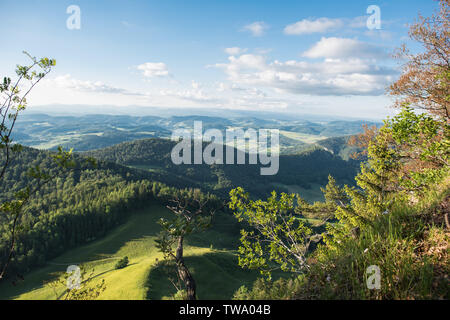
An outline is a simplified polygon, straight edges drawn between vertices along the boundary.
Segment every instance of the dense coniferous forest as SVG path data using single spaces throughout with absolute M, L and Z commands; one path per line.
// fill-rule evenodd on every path
M 42 186 L 25 208 L 26 214 L 22 215 L 21 224 L 22 228 L 14 252 L 14 257 L 10 267 L 11 273 L 24 273 L 73 247 L 96 239 L 105 235 L 107 231 L 124 222 L 130 212 L 148 205 L 153 202 L 165 203 L 181 190 L 146 178 L 150 178 L 150 174 L 135 169 L 101 161 L 89 165 L 82 157 L 76 157 L 76 167 L 72 170 L 64 170 L 56 166 L 51 158 L 52 152 L 28 148 L 24 148 L 14 159 L 2 182 L 0 193 L 0 202 L 11 200 L 16 192 L 28 185 L 38 183 L 26 175 L 29 169 L 37 166 L 54 177 L 51 181 Z M 2 215 L 0 227 L 1 240 L 0 255 L 4 260 L 8 253 L 10 219 Z M 217 198 L 212 197 L 208 205 L 221 205 Z M 192 190 L 184 192 L 188 196 Z
M 158 172 L 163 176 L 174 175 L 181 178 L 188 179 L 193 183 L 197 183 L 206 191 L 213 192 L 224 197 L 228 197 L 228 193 L 233 187 L 243 186 L 257 197 L 263 197 L 269 195 L 274 188 L 273 182 L 288 185 L 296 185 L 310 190 L 312 184 L 326 185 L 330 174 L 336 178 L 339 183 L 351 184 L 359 166 L 359 161 L 351 160 L 346 161 L 339 157 L 319 148 L 315 148 L 293 155 L 281 155 L 279 161 L 279 170 L 277 174 L 272 176 L 260 176 L 261 165 L 250 165 L 246 154 L 246 164 L 238 165 L 209 165 L 205 164 L 197 165 L 174 165 L 169 154 L 176 143 L 165 139 L 144 139 L 125 143 L 98 150 L 83 153 L 97 159 L 148 170 L 152 172 Z M 236 158 L 236 151 L 224 146 L 224 155 L 228 152 L 234 152 Z M 278 187 L 279 190 L 286 191 L 286 188 Z

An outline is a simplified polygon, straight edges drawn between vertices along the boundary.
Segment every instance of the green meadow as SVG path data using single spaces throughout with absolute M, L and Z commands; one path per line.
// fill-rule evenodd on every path
M 104 280 L 107 289 L 99 295 L 99 299 L 166 299 L 173 295 L 176 291 L 161 263 L 163 257 L 155 246 L 155 239 L 161 227 L 156 223 L 160 217 L 171 218 L 171 212 L 161 205 L 155 204 L 130 216 L 126 223 L 109 232 L 107 236 L 77 248 L 68 251 L 64 254 L 50 261 L 44 266 L 25 275 L 25 280 L 14 285 L 9 282 L 0 285 L 0 299 L 56 299 L 63 291 L 63 287 L 54 288 L 46 283 L 56 278 L 56 274 L 66 270 L 69 265 L 82 265 L 88 274 L 92 274 L 92 284 Z M 234 249 L 238 247 L 239 227 L 234 218 L 223 213 L 219 213 L 214 217 L 212 228 L 200 234 L 194 235 L 187 239 L 185 250 L 186 263 L 196 279 L 199 299 L 230 299 L 235 291 L 242 285 L 249 285 L 258 277 L 258 273 L 241 269 L 237 264 L 237 257 Z M 117 271 L 114 267 L 117 260 L 128 255 L 130 265 Z

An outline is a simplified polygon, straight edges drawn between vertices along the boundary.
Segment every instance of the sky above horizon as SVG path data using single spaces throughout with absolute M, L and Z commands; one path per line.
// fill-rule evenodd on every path
M 437 7 L 437 2 L 431 0 L 351 1 L 234 1 L 29 1 L 0 1 L 0 19 L 4 38 L 0 52 L 0 76 L 13 76 L 16 64 L 28 63 L 23 50 L 37 57 L 47 56 L 56 59 L 57 65 L 48 77 L 34 89 L 29 99 L 31 106 L 61 104 L 160 107 L 224 109 L 336 115 L 354 117 L 383 118 L 391 112 L 392 99 L 386 95 L 386 87 L 399 76 L 399 61 L 392 59 L 393 50 L 405 42 L 414 50 L 419 50 L 416 44 L 408 42 L 408 24 L 412 24 L 419 14 L 430 16 Z M 376 28 L 369 29 L 367 21 L 375 11 L 366 12 L 371 4 L 380 8 L 381 24 L 379 30 L 371 19 L 369 25 Z M 76 12 L 67 10 L 72 4 L 80 8 L 80 28 L 71 29 L 66 26 L 77 22 Z

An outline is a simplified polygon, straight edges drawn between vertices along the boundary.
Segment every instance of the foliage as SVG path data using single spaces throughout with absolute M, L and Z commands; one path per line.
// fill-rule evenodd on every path
M 191 194 L 187 191 L 181 192 L 168 202 L 173 204 L 166 206 L 175 214 L 174 218 L 170 220 L 163 218 L 160 219 L 159 223 L 162 229 L 157 244 L 160 251 L 167 257 L 171 257 L 175 256 L 174 246 L 180 237 L 185 237 L 193 233 L 202 231 L 208 228 L 211 223 L 211 218 L 213 213 L 212 208 L 206 206 L 209 195 L 204 195 L 198 190 L 190 190 Z
M 252 229 L 251 231 L 241 230 L 241 245 L 239 249 L 239 266 L 260 270 L 262 274 L 270 277 L 272 270 L 279 268 L 284 271 L 295 272 L 302 272 L 307 266 L 305 259 L 312 240 L 312 230 L 301 221 L 299 213 L 302 209 L 302 204 L 307 205 L 300 199 L 298 195 L 282 193 L 279 200 L 275 191 L 265 202 L 260 200 L 254 201 L 249 199 L 249 194 L 239 187 L 230 192 L 230 201 L 229 206 L 235 213 L 236 218 L 241 222 L 245 221 Z M 294 209 L 294 200 L 297 200 L 297 205 Z
M 310 270 L 305 276 L 301 287 L 292 298 L 303 299 L 448 299 L 449 295 L 446 278 L 449 270 L 448 257 L 448 245 L 449 237 L 448 233 L 442 225 L 434 226 L 430 219 L 435 207 L 441 203 L 448 202 L 448 183 L 442 192 L 437 194 L 433 191 L 418 204 L 412 206 L 406 202 L 397 202 L 388 213 L 375 218 L 370 225 L 364 226 L 356 237 L 351 234 L 343 235 L 331 231 L 332 238 L 326 239 L 326 245 L 320 246 L 310 259 L 314 262 Z M 379 290 L 369 289 L 366 284 L 367 276 L 366 271 L 371 264 L 379 267 L 381 271 L 381 286 Z M 446 213 L 438 210 L 438 215 L 442 217 Z
M 367 150 L 370 143 L 376 135 L 378 131 L 378 126 L 371 126 L 363 125 L 363 132 L 357 135 L 351 136 L 347 142 L 349 146 L 354 146 L 359 150 L 354 152 L 349 156 L 353 159 L 367 159 L 367 154 L 368 150 Z
M 188 296 L 186 290 L 178 290 L 171 298 L 171 300 L 187 300 L 188 298 Z
M 445 205 L 448 201 L 449 188 L 448 181 L 448 127 L 445 121 L 423 114 L 417 114 L 406 106 L 398 115 L 385 121 L 384 125 L 368 144 L 368 161 L 361 165 L 361 171 L 356 177 L 358 188 L 346 186 L 333 192 L 339 203 L 335 213 L 339 223 L 327 225 L 327 232 L 324 237 L 325 244 L 316 251 L 311 258 L 313 265 L 305 277 L 302 289 L 297 292 L 295 298 L 358 299 L 375 298 L 379 299 L 440 298 L 448 297 L 448 291 L 444 289 L 445 278 L 441 275 L 449 269 L 448 260 L 441 255 L 439 259 L 423 253 L 423 247 L 448 248 L 448 233 L 441 217 L 438 228 L 430 219 L 430 214 L 435 206 L 444 204 L 444 209 L 439 211 L 438 216 L 449 216 Z M 366 268 L 371 265 L 376 265 L 382 270 L 381 290 L 369 290 L 366 285 Z M 431 244 L 429 234 L 440 234 L 438 244 Z
M 0 151 L 2 151 L 0 159 L 0 184 L 4 184 L 5 176 L 16 154 L 22 152 L 22 146 L 14 142 L 12 136 L 13 131 L 20 112 L 26 109 L 27 103 L 27 96 L 31 91 L 51 70 L 56 64 L 56 60 L 45 58 L 37 59 L 26 52 L 23 52 L 31 59 L 31 64 L 25 66 L 17 65 L 16 72 L 18 79 L 13 83 L 9 77 L 4 77 L 3 82 L 0 86 L 0 96 L 3 100 L 0 106 Z M 7 251 L 5 255 L 0 262 L 0 280 L 6 276 L 6 272 L 15 254 L 17 237 L 22 227 L 21 222 L 25 209 L 29 202 L 31 197 L 37 193 L 44 185 L 56 177 L 44 171 L 38 166 L 29 168 L 27 175 L 36 181 L 34 186 L 29 184 L 14 193 L 13 197 L 0 203 L 0 221 L 6 221 L 3 225 L 9 226 L 5 231 L 10 235 L 5 246 Z M 52 157 L 57 166 L 63 169 L 73 168 L 72 154 L 72 150 L 68 151 L 58 148 L 58 151 Z
M 58 274 L 55 280 L 53 280 L 47 283 L 49 287 L 53 289 L 55 296 L 57 300 L 93 300 L 97 298 L 102 292 L 106 290 L 106 285 L 104 279 L 100 283 L 94 284 L 93 282 L 94 269 L 88 274 L 83 266 L 80 266 L 80 276 L 81 276 L 79 289 L 69 284 L 71 280 L 70 277 L 70 273 L 66 273 Z
M 445 118 L 448 122 L 450 115 L 450 95 L 449 91 L 450 85 L 450 43 L 449 39 L 450 31 L 450 0 L 439 0 L 440 11 L 430 17 L 424 17 L 420 16 L 417 22 L 411 26 L 409 32 L 410 38 L 420 44 L 423 47 L 424 51 L 413 55 L 404 44 L 398 53 L 398 57 L 405 59 L 407 61 L 403 67 L 403 71 L 399 79 L 390 86 L 390 94 L 397 97 L 396 106 L 401 108 L 406 104 L 410 104 L 415 108 L 424 110 L 434 115 Z
M 128 265 L 129 261 L 128 257 L 126 256 L 124 257 L 117 262 L 115 266 L 115 269 L 120 269 L 124 268 Z
M 351 162 L 355 161 L 353 154 L 360 152 L 363 150 L 360 146 L 354 145 L 349 142 L 354 138 L 354 134 L 350 136 L 333 137 L 317 141 L 316 144 L 323 147 L 327 150 L 340 157 L 344 160 Z M 362 127 L 366 129 L 367 125 L 364 125 Z
M 211 223 L 211 218 L 215 210 L 207 205 L 209 195 L 205 196 L 198 190 L 194 190 L 192 197 L 185 193 L 181 193 L 169 201 L 173 204 L 166 207 L 173 212 L 175 216 L 172 220 L 161 218 L 159 222 L 162 229 L 156 241 L 156 245 L 159 251 L 163 254 L 165 259 L 173 260 L 177 268 L 178 283 L 182 283 L 186 288 L 187 299 L 192 300 L 196 300 L 196 283 L 184 260 L 184 241 L 186 237 L 195 232 L 203 231 L 209 227 Z M 182 289 L 173 282 L 179 292 Z
M 160 217 L 172 218 L 173 213 L 159 203 L 147 204 L 141 209 L 127 209 L 126 221 L 96 239 L 67 250 L 53 259 L 47 261 L 44 267 L 33 268 L 31 272 L 24 275 L 24 280 L 8 281 L 4 281 L 0 286 L 0 300 L 12 299 L 27 300 L 39 300 L 56 299 L 52 289 L 43 283 L 52 279 L 52 273 L 64 270 L 69 264 L 83 265 L 88 272 L 95 268 L 93 284 L 105 280 L 107 287 L 98 298 L 104 300 L 121 300 L 125 299 L 142 300 L 158 300 L 172 295 L 177 291 L 168 278 L 167 272 L 161 272 L 161 263 L 166 262 L 155 246 L 155 240 L 160 230 L 158 223 Z M 241 269 L 237 264 L 237 258 L 234 252 L 238 242 L 239 226 L 233 216 L 221 212 L 214 215 L 211 228 L 201 233 L 196 233 L 187 238 L 185 250 L 186 263 L 192 272 L 198 284 L 198 299 L 230 299 L 236 289 L 243 284 L 250 285 L 257 277 L 259 273 Z M 115 271 L 114 266 L 118 259 L 128 255 L 130 262 L 129 267 Z M 172 262 L 169 271 L 176 282 L 176 265 Z M 215 248 L 210 250 L 210 243 Z
M 440 0 L 441 10 L 439 14 L 428 19 L 421 18 L 419 23 L 412 26 L 410 36 L 424 45 L 426 53 L 407 56 L 409 60 L 400 79 L 391 86 L 391 93 L 400 97 L 396 105 L 402 107 L 401 112 L 392 118 L 388 118 L 380 129 L 367 127 L 364 134 L 350 141 L 360 147 L 367 147 L 367 160 L 361 164 L 361 171 L 355 178 L 357 186 L 339 188 L 331 178 L 329 185 L 324 189 L 326 202 L 335 205 L 334 212 L 338 222 L 326 225 L 327 230 L 323 236 L 324 241 L 307 259 L 309 268 L 298 278 L 294 290 L 291 284 L 282 281 L 271 283 L 260 280 L 252 289 L 242 288 L 235 294 L 236 298 L 272 298 L 276 292 L 284 292 L 288 298 L 301 299 L 449 299 L 448 274 L 450 269 L 448 253 L 449 229 L 450 184 L 448 158 L 449 154 L 448 93 L 449 56 L 448 35 L 448 0 Z M 379 288 L 370 288 L 367 284 L 370 266 L 377 266 L 381 272 Z M 425 113 L 414 112 L 412 107 L 425 110 Z M 285 210 L 295 210 L 294 205 L 290 203 Z
M 255 281 L 250 290 L 245 286 L 241 286 L 235 293 L 232 299 L 235 300 L 284 300 L 293 299 L 295 293 L 302 289 L 301 288 L 303 276 L 299 276 L 298 278 L 293 278 L 289 279 L 281 278 L 275 281 L 267 279 L 261 278 Z

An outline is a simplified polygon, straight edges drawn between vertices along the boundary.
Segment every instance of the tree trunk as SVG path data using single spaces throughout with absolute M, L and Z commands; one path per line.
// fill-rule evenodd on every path
M 185 284 L 187 293 L 187 300 L 196 300 L 196 284 L 194 279 L 186 266 L 184 262 L 183 253 L 183 240 L 185 239 L 181 235 L 178 239 L 178 245 L 176 251 L 176 262 L 179 276 L 182 282 Z

